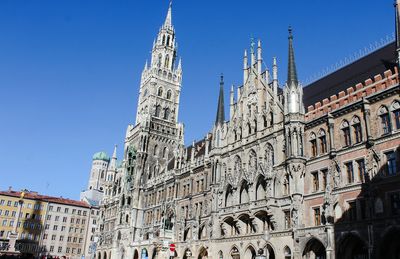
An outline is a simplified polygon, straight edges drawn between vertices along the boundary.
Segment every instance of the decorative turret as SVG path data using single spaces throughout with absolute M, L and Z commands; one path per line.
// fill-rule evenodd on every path
M 220 81 L 220 87 L 218 103 L 217 109 L 217 113 L 216 117 L 215 126 L 220 126 L 224 123 L 225 119 L 224 102 L 224 92 L 223 88 L 224 88 L 223 74 L 221 74 Z
M 249 71 L 248 70 L 248 60 L 247 49 L 244 50 L 243 65 L 243 82 L 244 84 L 247 80 Z
M 278 90 L 278 75 L 277 60 L 275 56 L 273 59 L 273 62 L 272 75 L 273 83 L 273 87 L 274 95 L 277 96 Z
M 117 144 L 116 146 L 115 144 L 113 153 L 108 169 L 108 171 L 115 171 L 117 167 L 117 154 L 116 156 L 117 148 Z

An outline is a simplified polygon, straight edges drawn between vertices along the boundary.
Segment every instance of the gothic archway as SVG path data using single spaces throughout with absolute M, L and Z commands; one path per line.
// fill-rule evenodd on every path
M 256 256 L 256 252 L 253 246 L 250 245 L 246 250 L 245 253 L 244 258 L 249 259 L 254 259 Z
M 233 246 L 230 252 L 230 255 L 232 259 L 240 259 L 240 254 L 238 248 L 235 246 Z
M 266 259 L 275 259 L 275 254 L 274 250 L 270 244 L 267 244 L 265 247 Z
M 207 259 L 208 257 L 208 253 L 207 248 L 206 250 L 203 246 L 200 250 L 200 252 L 198 256 L 198 259 Z
M 311 238 L 307 243 L 305 246 L 302 257 L 304 258 L 302 259 L 326 259 L 326 252 L 325 247 L 322 243 L 322 242 L 315 238 Z
M 381 242 L 380 247 L 380 257 L 378 258 L 393 259 L 399 259 L 400 257 L 400 245 L 399 247 L 400 241 L 400 230 L 398 227 L 397 229 L 393 228 L 385 234 L 384 235 Z
M 139 259 L 139 254 L 137 250 L 135 248 L 133 259 Z
M 355 258 L 360 259 L 367 259 L 368 257 L 368 249 L 365 243 L 361 238 L 353 234 L 350 234 L 345 237 L 341 241 L 338 246 L 338 258 L 345 259 L 351 259 Z

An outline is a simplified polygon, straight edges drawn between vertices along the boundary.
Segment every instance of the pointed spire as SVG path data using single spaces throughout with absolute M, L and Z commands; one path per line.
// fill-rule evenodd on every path
M 182 70 L 182 58 L 179 58 L 177 69 L 178 70 Z
M 298 81 L 296 68 L 295 61 L 293 46 L 293 40 L 292 29 L 293 28 L 289 27 L 289 38 L 288 36 L 289 42 L 289 47 L 288 66 L 288 72 L 287 85 L 290 86 L 293 84 L 296 85 L 298 85 Z
M 395 0 L 394 6 L 395 8 L 395 31 L 396 43 L 397 59 L 397 63 L 399 67 L 400 65 L 400 19 L 399 14 L 400 10 L 400 0 Z
M 148 68 L 148 60 L 146 58 L 145 67 L 144 65 L 144 70 L 147 70 Z
M 166 18 L 164 23 L 164 27 L 167 28 L 173 27 L 172 26 L 172 1 L 170 1 L 170 2 Z
M 277 96 L 278 82 L 278 72 L 277 61 L 276 57 L 273 57 L 273 63 L 272 74 L 273 84 L 273 88 L 275 96 Z
M 115 145 L 114 148 L 113 154 L 110 162 L 109 169 L 110 170 L 111 170 L 115 171 L 116 169 L 117 153 L 117 145 Z
M 224 88 L 223 74 L 221 74 L 220 87 L 219 97 L 218 102 L 217 112 L 215 124 L 217 127 L 217 125 L 221 125 L 223 124 L 225 120 L 224 103 L 224 95 L 223 86 Z

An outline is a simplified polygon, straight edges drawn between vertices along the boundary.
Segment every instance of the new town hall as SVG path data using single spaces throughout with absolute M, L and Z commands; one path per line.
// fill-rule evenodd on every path
M 398 67 L 399 40 L 392 42 L 303 88 L 297 77 L 294 50 L 294 38 L 290 28 L 288 39 L 288 73 L 285 85 L 279 84 L 276 58 L 271 61 L 272 70 L 264 69 L 261 42 L 253 43 L 243 58 L 243 85 L 230 89 L 229 116 L 225 117 L 224 84 L 222 76 L 215 123 L 201 141 L 184 147 L 184 126 L 178 121 L 182 75 L 182 66 L 176 51 L 177 44 L 170 6 L 165 20 L 152 47 L 151 62 L 145 65 L 141 79 L 135 124 L 127 127 L 122 162 L 117 162 L 116 150 L 111 158 L 100 152 L 94 158 L 89 188 L 102 192 L 100 224 L 95 257 L 99 259 L 128 258 L 232 258 L 254 258 L 260 254 L 270 259 L 303 258 L 400 258 L 400 172 L 399 167 L 400 121 L 400 94 Z M 169 251 L 169 243 L 177 247 L 174 252 Z M 396 6 L 396 32 L 399 25 Z

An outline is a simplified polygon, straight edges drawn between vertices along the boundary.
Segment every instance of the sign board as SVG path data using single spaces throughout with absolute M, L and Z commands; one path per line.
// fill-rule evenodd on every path
M 171 243 L 169 247 L 171 252 L 174 252 L 176 247 L 174 243 Z

